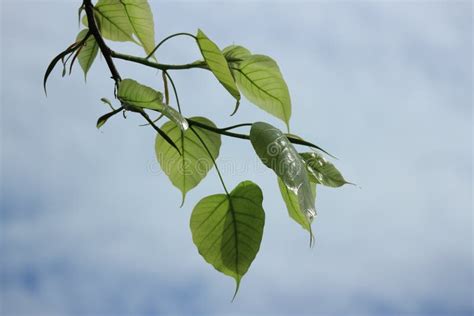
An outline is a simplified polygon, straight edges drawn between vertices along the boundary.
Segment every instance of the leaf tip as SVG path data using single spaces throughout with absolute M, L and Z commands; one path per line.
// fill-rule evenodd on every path
M 233 116 L 238 111 L 240 104 L 240 100 L 237 100 L 234 111 L 232 112 L 230 116 Z
M 183 191 L 182 192 L 182 196 L 181 203 L 179 207 L 182 208 L 185 202 L 186 193 Z
M 232 298 L 231 303 L 233 303 L 235 299 L 238 292 L 240 286 L 240 282 L 241 278 L 239 277 L 237 277 L 235 278 L 236 282 L 236 286 L 234 294 Z
M 310 249 L 313 248 L 315 242 L 315 238 L 312 232 L 311 224 L 309 224 L 309 234 L 310 238 L 309 243 L 309 247 Z

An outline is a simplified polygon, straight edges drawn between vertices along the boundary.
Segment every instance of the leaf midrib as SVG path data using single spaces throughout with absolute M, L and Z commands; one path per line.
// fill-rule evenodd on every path
M 271 94 L 262 88 L 258 85 L 246 75 L 243 71 L 238 68 L 231 67 L 233 68 L 230 69 L 240 72 L 250 83 L 251 81 L 252 85 L 256 87 L 265 94 L 279 102 L 281 106 L 283 112 L 284 118 L 285 116 L 285 121 L 289 121 L 289 118 L 286 111 L 285 106 L 281 100 L 277 97 Z

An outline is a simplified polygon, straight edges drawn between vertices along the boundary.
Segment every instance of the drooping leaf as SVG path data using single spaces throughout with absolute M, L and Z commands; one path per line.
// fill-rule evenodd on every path
M 93 36 L 89 36 L 80 49 L 78 56 L 78 60 L 80 65 L 84 72 L 84 78 L 86 78 L 89 70 L 97 55 L 99 47 L 94 37 Z M 76 41 L 78 42 L 85 38 L 89 31 L 89 29 L 83 29 L 78 35 Z
M 78 26 L 80 27 L 81 20 L 82 14 L 85 9 L 84 10 L 84 6 L 82 3 L 78 10 Z
M 45 72 L 43 80 L 43 87 L 46 95 L 47 95 L 47 91 L 46 86 L 48 78 L 52 71 L 55 67 L 57 63 L 69 54 L 73 53 L 78 47 L 78 43 L 74 43 L 67 48 L 56 56 L 53 59 L 48 66 Z M 65 67 L 62 71 L 64 72 Z
M 232 59 L 244 59 L 250 56 L 251 54 L 249 50 L 244 47 L 236 45 L 231 45 L 225 48 L 224 48 L 222 52 L 227 60 Z
M 198 45 L 200 49 L 202 56 L 212 72 L 218 80 L 226 89 L 237 101 L 237 107 L 241 97 L 240 94 L 228 65 L 227 61 L 218 46 L 213 42 L 199 29 L 196 37 Z
M 190 128 L 183 133 L 174 122 L 167 122 L 161 128 L 180 149 L 181 155 L 170 148 L 171 146 L 159 135 L 156 136 L 155 149 L 157 159 L 162 169 L 168 177 L 174 186 L 178 188 L 182 193 L 182 202 L 184 203 L 186 193 L 198 185 L 201 181 L 213 167 L 213 161 L 199 139 Z M 214 160 L 218 157 L 221 144 L 221 135 L 198 127 L 194 127 L 195 132 L 199 135 L 204 142 L 211 153 Z M 203 117 L 193 117 L 192 120 L 209 126 L 216 127 L 213 122 Z
M 97 121 L 96 126 L 98 129 L 104 125 L 107 121 L 108 119 L 123 110 L 121 109 L 123 108 L 118 108 L 120 109 L 115 109 L 112 111 L 100 117 L 99 118 Z
M 315 200 L 311 190 L 311 186 L 304 162 L 294 147 L 283 133 L 272 125 L 262 122 L 257 122 L 252 125 L 250 132 L 250 139 L 253 147 L 260 159 L 267 167 L 271 168 L 290 190 L 297 196 L 300 209 L 310 223 L 316 214 L 315 205 Z
M 104 38 L 116 41 L 131 41 L 137 43 L 133 36 L 134 34 L 139 42 L 144 48 L 145 52 L 149 54 L 155 46 L 154 22 L 152 12 L 147 0 L 99 0 L 95 6 L 94 11 L 101 33 Z M 84 24 L 87 25 L 87 20 L 83 20 Z
M 279 189 L 288 211 L 289 216 L 299 224 L 306 230 L 311 233 L 311 224 L 306 217 L 303 212 L 300 208 L 300 204 L 299 204 L 297 195 L 284 184 L 280 177 L 277 177 L 278 181 Z M 311 182 L 311 190 L 315 198 L 316 196 L 316 184 Z
M 306 153 L 301 153 L 300 155 L 303 159 L 306 165 L 306 168 L 310 177 L 311 181 L 327 186 L 332 187 L 339 187 L 345 184 L 352 184 L 344 179 L 344 178 L 337 168 L 330 162 L 320 155 L 314 152 L 308 152 Z
M 288 128 L 291 115 L 291 101 L 289 91 L 278 66 L 274 60 L 267 56 L 261 55 L 257 55 L 245 56 L 246 52 L 241 48 L 234 50 L 235 55 L 240 54 L 245 57 L 242 61 L 231 64 L 231 69 L 239 89 L 248 100 L 267 112 L 284 121 Z M 232 54 L 232 50 L 226 53 L 227 55 Z
M 124 108 L 133 111 L 135 107 L 143 109 L 149 109 L 161 112 L 164 115 L 177 124 L 182 130 L 186 130 L 189 126 L 188 123 L 184 117 L 172 107 L 163 103 L 163 97 L 162 93 L 147 86 L 143 85 L 132 79 L 125 79 L 120 82 L 117 93 L 117 97 L 121 101 Z
M 260 188 L 251 181 L 243 181 L 228 196 L 224 194 L 217 194 L 206 197 L 199 201 L 193 210 L 190 221 L 193 242 L 197 247 L 199 252 L 207 262 L 220 272 L 232 277 L 236 280 L 236 289 L 234 297 L 238 290 L 242 278 L 248 270 L 259 250 L 262 238 L 265 219 L 265 215 L 262 205 L 263 197 Z

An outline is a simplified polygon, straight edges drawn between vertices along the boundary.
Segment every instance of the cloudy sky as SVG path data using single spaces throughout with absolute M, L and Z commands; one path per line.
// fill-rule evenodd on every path
M 337 189 L 319 188 L 317 202 L 319 214 L 313 225 L 317 245 L 309 250 L 307 234 L 288 217 L 273 174 L 258 162 L 248 141 L 224 138 L 219 161 L 229 188 L 247 179 L 257 182 L 264 191 L 265 229 L 260 252 L 244 279 L 235 302 L 231 303 L 234 281 L 216 271 L 200 257 L 191 239 L 189 219 L 193 206 L 205 195 L 223 192 L 213 170 L 197 188 L 190 192 L 183 208 L 179 209 L 180 193 L 160 170 L 154 155 L 154 132 L 133 114 L 112 119 L 100 132 L 95 127 L 96 118 L 108 110 L 98 99 L 113 96 L 112 84 L 104 60 L 96 60 L 85 84 L 80 68 L 63 79 L 58 68 L 50 78 L 48 99 L 42 91 L 42 75 L 51 58 L 74 40 L 78 30 L 77 15 L 78 1 L 21 1 L 5 0 L 1 2 L 1 107 L 0 314 L 5 315 L 344 315 L 467 315 L 473 313 L 472 191 L 472 3 L 463 1 L 379 1 L 265 2 L 261 1 L 201 2 L 151 1 L 158 39 L 179 31 L 195 32 L 198 27 L 222 47 L 235 43 L 277 60 L 289 86 L 293 104 L 292 131 L 316 143 L 340 158 L 335 162 L 347 179 L 358 184 Z M 234 102 L 208 71 L 195 70 L 173 73 L 186 116 L 205 115 L 221 126 L 264 120 L 284 129 L 282 123 L 245 101 L 237 115 L 229 118 Z M 200 57 L 195 44 L 190 38 L 177 38 L 159 50 L 158 59 L 170 63 L 185 63 Z M 161 90 L 158 72 L 137 65 L 116 62 L 123 77 L 130 77 Z M 113 44 L 116 49 L 134 54 L 143 54 L 137 47 Z

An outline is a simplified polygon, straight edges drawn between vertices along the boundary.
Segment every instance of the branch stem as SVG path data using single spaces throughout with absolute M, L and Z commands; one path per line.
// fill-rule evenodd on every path
M 231 132 L 228 131 L 228 129 L 236 127 L 237 126 L 233 126 L 225 128 L 217 128 L 195 121 L 191 119 L 187 119 L 190 126 L 196 126 L 208 130 L 212 132 L 231 137 L 236 138 L 249 140 L 250 136 L 249 135 Z M 312 143 L 296 138 L 287 135 L 288 140 L 293 144 L 302 145 L 314 148 L 319 150 L 325 153 L 334 158 L 336 158 L 330 154 L 326 151 L 320 147 Z M 247 123 L 241 125 L 247 125 Z
M 207 64 L 203 61 L 197 61 L 192 63 L 186 64 L 177 65 L 169 64 L 163 64 L 150 61 L 148 59 L 120 53 L 114 51 L 110 51 L 111 57 L 137 63 L 153 68 L 161 70 L 180 70 L 198 68 L 204 69 L 208 69 Z
M 191 125 L 190 127 L 189 127 L 194 134 L 195 134 L 201 143 L 205 148 L 215 167 L 219 178 L 225 192 L 228 197 L 229 195 L 229 193 L 226 186 L 221 173 L 215 160 L 207 145 L 205 143 L 201 137 L 194 129 Z
M 104 58 L 105 59 L 112 76 L 112 78 L 115 82 L 117 86 L 121 79 L 121 78 L 119 73 L 115 66 L 110 53 L 111 51 L 109 47 L 106 44 L 104 40 L 101 35 L 96 23 L 94 16 L 93 9 L 94 8 L 91 0 L 83 0 L 84 7 L 87 17 L 89 29 L 95 39 Z
M 108 47 L 101 35 L 96 23 L 93 11 L 94 7 L 91 0 L 83 0 L 84 9 L 86 13 L 90 32 L 94 37 L 98 44 L 100 50 L 105 59 L 117 87 L 121 79 L 120 75 L 114 63 L 113 58 L 125 60 L 145 65 L 157 69 L 165 71 L 170 70 L 178 70 L 198 68 L 210 70 L 205 61 L 197 61 L 192 63 L 179 65 L 162 64 L 150 61 L 146 58 L 138 57 L 115 52 Z M 241 124 L 221 129 L 206 125 L 198 122 L 191 119 L 187 119 L 189 123 L 190 127 L 195 126 L 223 135 L 231 137 L 249 140 L 249 135 L 230 132 L 227 130 L 242 126 L 247 126 L 250 124 Z M 154 129 L 170 143 L 175 149 L 179 150 L 166 134 L 157 127 L 144 111 L 139 112 Z M 290 142 L 294 144 L 305 145 L 319 150 L 333 157 L 323 149 L 309 142 L 299 139 L 287 136 Z M 168 73 L 168 78 L 172 84 L 176 97 L 177 97 L 176 89 L 171 78 Z M 228 62 L 237 61 L 241 59 L 228 59 Z M 177 33 L 183 35 L 189 35 L 194 37 L 194 35 L 186 33 Z M 165 39 L 156 47 L 152 53 L 166 40 Z M 175 34 L 167 38 L 167 39 L 179 35 Z
M 152 51 L 145 59 L 149 59 L 150 57 L 154 55 L 154 54 L 160 46 L 168 40 L 174 37 L 181 36 L 189 36 L 195 39 L 197 38 L 193 35 L 189 33 L 183 32 L 179 32 L 181 33 L 176 33 L 169 36 L 165 38 L 161 41 L 158 44 Z

